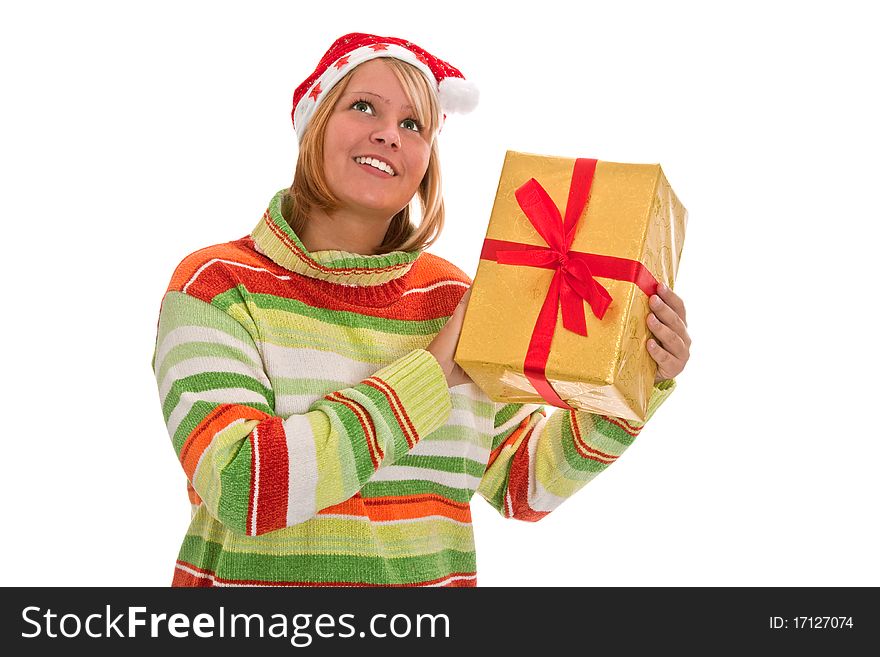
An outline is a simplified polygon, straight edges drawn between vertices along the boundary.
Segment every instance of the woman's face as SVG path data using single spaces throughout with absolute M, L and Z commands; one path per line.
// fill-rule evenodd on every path
M 344 92 L 336 104 L 328 121 L 324 138 L 324 163 L 326 180 L 332 193 L 346 209 L 366 215 L 378 215 L 387 220 L 405 207 L 414 196 L 426 171 L 430 154 L 432 136 L 423 131 L 404 91 L 393 72 L 380 58 L 368 61 L 355 69 Z

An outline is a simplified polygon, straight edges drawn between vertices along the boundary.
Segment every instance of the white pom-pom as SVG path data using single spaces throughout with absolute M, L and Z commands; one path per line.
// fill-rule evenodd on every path
M 441 108 L 445 113 L 457 113 L 464 114 L 470 112 L 477 106 L 479 98 L 479 90 L 472 82 L 458 77 L 446 77 L 439 83 L 439 97 Z

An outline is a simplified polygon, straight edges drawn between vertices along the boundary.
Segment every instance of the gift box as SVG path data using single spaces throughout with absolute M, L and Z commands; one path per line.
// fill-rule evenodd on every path
M 489 224 L 454 360 L 492 400 L 503 402 L 542 403 L 645 422 L 657 365 L 647 351 L 649 300 L 659 281 L 673 288 L 684 239 L 687 213 L 657 164 L 632 164 L 533 155 L 509 151 L 506 155 Z

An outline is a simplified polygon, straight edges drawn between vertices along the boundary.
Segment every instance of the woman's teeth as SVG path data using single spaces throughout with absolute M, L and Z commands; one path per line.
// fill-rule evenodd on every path
M 396 175 L 393 169 L 387 164 L 377 159 L 364 157 L 358 157 L 354 160 L 360 164 L 366 164 L 385 172 L 392 176 Z

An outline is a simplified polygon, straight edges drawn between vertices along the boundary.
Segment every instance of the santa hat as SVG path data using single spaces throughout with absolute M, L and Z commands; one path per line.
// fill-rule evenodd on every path
M 475 85 L 466 80 L 459 70 L 412 43 L 395 37 L 383 37 L 360 33 L 351 33 L 337 39 L 322 58 L 314 72 L 298 86 L 293 96 L 292 122 L 300 142 L 306 128 L 317 107 L 330 89 L 355 67 L 369 60 L 382 57 L 396 58 L 414 66 L 424 74 L 437 94 L 441 110 L 445 113 L 468 113 L 477 105 L 479 94 Z

